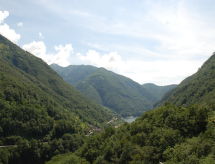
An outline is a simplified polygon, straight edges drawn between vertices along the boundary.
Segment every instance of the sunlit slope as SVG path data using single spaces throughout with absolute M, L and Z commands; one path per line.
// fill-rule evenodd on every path
M 79 91 L 92 100 L 100 104 L 109 108 L 123 116 L 127 116 L 132 115 L 136 116 L 140 115 L 145 111 L 151 109 L 156 99 L 155 97 L 139 84 L 128 78 L 112 72 L 107 70 L 103 68 L 99 68 L 91 66 L 83 65 L 77 65 L 65 67 L 61 67 L 55 64 L 50 66 L 63 77 L 65 81 L 76 87 Z
M 89 123 L 100 127 L 112 118 L 114 114 L 100 106 L 93 103 L 84 98 L 81 94 L 68 84 L 60 77 L 45 63 L 40 59 L 24 51 L 12 43 L 2 36 L 0 36 L 0 104 L 1 108 L 0 113 L 0 122 L 1 136 L 19 135 L 25 137 L 41 138 L 49 135 L 53 135 L 53 132 L 59 123 L 63 122 L 68 125 L 68 129 L 64 129 L 59 133 L 66 133 L 69 129 L 70 133 L 82 131 Z

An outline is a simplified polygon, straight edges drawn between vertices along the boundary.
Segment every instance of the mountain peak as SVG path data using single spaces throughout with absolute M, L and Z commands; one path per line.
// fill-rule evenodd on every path
M 134 115 L 135 116 L 139 115 L 145 111 L 151 109 L 155 102 L 160 98 L 154 97 L 155 94 L 149 90 L 143 87 L 139 84 L 128 78 L 117 74 L 104 68 L 99 68 L 87 66 L 70 66 L 62 70 L 54 67 L 51 67 L 62 76 L 64 80 L 74 86 L 85 95 L 92 100 L 111 109 L 116 112 L 124 116 Z M 159 87 L 153 84 L 152 83 L 153 87 Z M 164 94 L 165 91 L 162 90 Z

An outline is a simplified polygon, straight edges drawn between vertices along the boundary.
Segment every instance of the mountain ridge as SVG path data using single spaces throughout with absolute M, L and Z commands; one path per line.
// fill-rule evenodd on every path
M 66 154 L 55 157 L 46 164 L 65 164 L 75 160 L 82 161 L 86 163 L 140 163 L 155 164 L 159 163 L 172 164 L 213 164 L 215 160 L 215 109 L 215 54 L 213 54 L 203 65 L 198 72 L 187 78 L 173 90 L 167 93 L 167 100 L 163 102 L 165 104 L 147 112 L 130 124 L 125 124 L 116 129 L 112 128 L 108 128 L 104 131 L 92 137 L 79 149 L 74 153 Z
M 172 103 L 176 105 L 183 105 L 187 106 L 191 104 L 214 104 L 213 100 L 215 99 L 215 53 L 213 53 L 211 57 L 202 65 L 196 73 L 190 76 L 185 79 L 174 89 L 170 92 L 163 98 L 159 104 L 164 104 L 162 103 L 168 102 Z
M 4 43 L 5 42 L 7 47 L 8 47 L 9 52 L 7 55 L 1 56 L 4 60 L 8 62 L 13 67 L 15 67 L 24 72 L 33 80 L 38 80 L 39 85 L 43 87 L 45 91 L 48 88 L 50 88 L 54 94 L 58 94 L 61 102 L 63 97 L 67 98 L 71 98 L 70 102 L 77 103 L 76 98 L 76 97 L 80 97 L 80 102 L 82 99 L 90 104 L 94 104 L 88 100 L 83 97 L 78 91 L 63 81 L 64 80 L 44 62 L 39 58 L 36 57 L 25 51 L 25 52 L 19 48 L 19 47 L 12 43 L 2 36 L 1 35 L 0 41 Z M 76 94 L 75 96 L 71 93 L 73 92 Z M 17 53 L 13 53 L 14 50 Z
M 135 115 L 140 115 L 144 110 L 151 109 L 152 107 L 150 100 L 152 96 L 144 97 L 142 96 L 147 92 L 142 86 L 130 79 L 121 75 L 116 74 L 111 71 L 107 70 L 103 68 L 99 68 L 92 66 L 88 66 L 80 65 L 82 66 L 75 65 L 77 66 L 69 66 L 65 68 L 63 73 L 56 70 L 63 78 L 66 81 L 77 88 L 80 91 L 87 97 L 96 102 L 107 107 L 124 116 Z M 82 79 L 76 78 L 77 73 L 83 74 Z M 92 68 L 89 71 L 88 67 Z M 86 69 L 88 71 L 86 74 Z
M 41 164 L 48 160 L 54 155 L 71 151 L 75 151 L 79 146 L 83 144 L 83 140 L 92 128 L 103 128 L 107 126 L 107 122 L 114 118 L 118 118 L 118 116 L 111 111 L 87 99 L 78 91 L 66 82 L 42 60 L 27 52 L 8 40 L 4 37 L 0 35 L 0 120 L 0 163 L 19 164 Z
M 142 85 L 146 90 L 147 88 L 147 91 L 154 95 L 154 98 L 155 96 L 157 102 L 161 100 L 165 94 L 166 94 L 177 86 L 177 84 L 173 84 L 162 86 L 157 85 L 153 83 L 146 83 Z
M 125 117 L 133 115 L 134 116 L 138 116 L 147 110 L 151 109 L 155 103 L 155 102 L 159 100 L 159 95 L 154 96 L 156 95 L 148 90 L 148 89 L 143 87 L 143 86 L 129 78 L 105 69 L 106 68 L 98 68 L 94 66 L 86 65 L 71 65 L 66 67 L 62 67 L 55 64 L 50 66 L 61 75 L 63 79 L 75 87 L 87 97 L 99 104 L 100 104 L 109 108 Z

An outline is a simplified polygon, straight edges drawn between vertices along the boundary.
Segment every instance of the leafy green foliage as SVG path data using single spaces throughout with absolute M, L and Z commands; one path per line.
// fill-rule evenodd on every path
M 69 66 L 64 68 L 55 64 L 50 66 L 61 75 L 63 79 L 74 86 L 87 97 L 97 103 L 107 107 L 118 113 L 124 117 L 134 115 L 132 116 L 137 116 L 141 115 L 145 111 L 150 110 L 157 99 L 153 95 L 153 94 L 148 91 L 143 87 L 130 79 L 120 75 L 114 73 L 103 68 L 98 68 L 91 66 L 79 65 L 81 66 Z
M 41 164 L 50 159 L 49 164 L 91 163 L 100 164 L 116 163 L 121 164 L 132 163 L 156 164 L 161 161 L 168 164 L 173 164 L 177 163 L 186 164 L 212 164 L 215 160 L 215 119 L 214 92 L 214 68 L 215 59 L 213 55 L 196 74 L 187 79 L 173 91 L 174 96 L 169 98 L 173 103 L 185 105 L 180 107 L 168 104 L 153 110 L 144 113 L 141 117 L 131 124 L 126 123 L 118 128 L 109 127 L 99 133 L 95 133 L 90 136 L 85 136 L 91 127 L 104 127 L 108 121 L 113 118 L 113 114 L 106 109 L 87 100 L 78 92 L 66 83 L 41 60 L 22 50 L 1 36 L 0 37 L 0 136 L 0 164 Z M 104 95 L 107 90 L 106 85 L 114 86 L 122 97 L 126 97 L 126 86 L 131 90 L 130 94 L 135 97 L 137 90 L 134 89 L 136 84 L 125 78 L 119 78 L 120 85 L 115 81 L 119 76 L 107 71 L 103 69 L 99 69 L 90 76 L 86 81 L 90 81 L 92 86 L 89 90 L 94 90 L 99 96 Z M 117 93 L 110 89 L 109 96 L 100 98 L 103 103 L 103 98 L 108 102 L 110 97 L 117 97 Z M 119 97 L 115 103 L 123 104 L 124 103 Z M 86 75 L 80 73 L 79 80 Z M 199 105 L 187 106 L 193 103 L 199 103 Z M 98 77 L 98 80 L 94 81 L 94 76 Z M 95 89 L 95 86 L 99 86 L 99 90 Z M 137 92 L 140 96 L 144 93 Z M 106 76 L 109 80 L 104 80 Z
M 24 51 L 12 43 L 2 36 L 0 36 L 0 145 L 10 145 L 0 149 L 2 155 L 0 161 L 5 164 L 33 163 L 42 163 L 54 155 L 71 151 L 75 151 L 80 145 L 82 145 L 85 134 L 89 132 L 89 125 L 100 127 L 104 127 L 109 120 L 116 116 L 110 111 L 100 106 L 93 103 L 82 96 L 81 94 L 68 84 L 60 77 L 46 64 L 40 59 Z
M 162 100 L 165 102 L 166 100 L 177 105 L 183 105 L 179 107 L 165 103 L 167 104 L 154 110 L 144 113 L 141 117 L 131 124 L 126 124 L 117 129 L 107 129 L 103 132 L 87 139 L 83 146 L 73 153 L 75 155 L 87 160 L 91 163 L 126 163 L 133 163 L 156 164 L 160 162 L 167 164 L 174 164 L 178 163 L 183 164 L 213 164 L 215 160 L 215 106 L 214 102 L 215 90 L 215 80 L 215 55 L 213 55 L 201 68 L 196 74 L 186 79 L 177 87 L 167 94 L 166 99 Z M 194 105 L 190 106 L 190 104 L 198 104 Z
M 45 164 L 77 164 L 79 163 L 84 164 L 88 164 L 90 163 L 86 161 L 86 160 L 79 157 L 71 153 L 67 153 L 69 154 L 60 155 L 53 157 L 53 159 Z
M 134 122 L 130 124 L 125 124 L 118 129 L 110 128 L 105 129 L 102 133 L 97 134 L 87 139 L 83 146 L 72 155 L 74 155 L 91 163 L 117 163 L 121 164 L 132 163 L 137 163 L 156 164 L 161 161 L 165 163 L 183 163 L 190 164 L 195 163 L 199 164 L 202 162 L 207 163 L 214 160 L 215 154 L 214 147 L 215 141 L 214 136 L 214 122 L 209 121 L 213 114 L 214 108 L 193 106 L 187 107 L 178 107 L 166 104 L 167 105 L 145 113 L 138 119 Z M 53 163 L 51 160 L 49 164 Z

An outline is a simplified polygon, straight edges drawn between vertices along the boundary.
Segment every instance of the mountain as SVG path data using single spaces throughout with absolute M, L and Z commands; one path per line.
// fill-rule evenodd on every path
M 7 145 L 2 148 L 0 147 L 0 163 L 40 163 L 48 159 L 52 156 L 66 151 L 70 151 L 76 149 L 77 145 L 82 143 L 80 136 L 84 136 L 91 127 L 104 127 L 113 117 L 117 117 L 111 111 L 90 101 L 83 96 L 78 91 L 68 84 L 54 71 L 45 63 L 40 59 L 23 50 L 2 36 L 0 34 L 0 145 Z M 73 144 L 68 143 L 68 138 L 73 139 Z M 8 145 L 14 145 L 14 147 L 6 146 Z M 64 142 L 67 142 L 67 146 Z
M 214 104 L 215 94 L 215 54 L 213 54 L 202 66 L 196 73 L 182 81 L 179 85 L 165 96 L 162 100 L 160 104 L 164 103 L 165 102 L 169 102 L 178 105 L 202 104 Z
M 46 164 L 66 164 L 75 161 L 81 161 L 84 163 L 140 163 L 155 164 L 159 163 L 172 164 L 213 164 L 215 160 L 215 109 L 215 105 L 214 101 L 215 95 L 215 54 L 213 54 L 203 65 L 198 72 L 186 79 L 174 89 L 168 93 L 163 101 L 168 103 L 155 109 L 143 113 L 143 115 L 130 124 L 125 124 L 116 129 L 112 128 L 106 128 L 103 132 L 90 137 L 88 139 L 76 152 L 57 156 L 56 156 Z
M 167 93 L 176 87 L 177 85 L 175 84 L 163 86 L 159 86 L 155 84 L 151 83 L 146 83 L 142 85 L 149 93 L 155 97 L 157 102 L 161 100 L 166 93 Z
M 87 65 L 71 65 L 67 67 L 62 67 L 56 64 L 52 64 L 51 67 L 52 68 L 63 77 L 63 79 L 73 85 L 77 85 L 78 83 L 83 81 L 87 77 L 91 74 L 97 71 L 98 69 L 98 68 L 93 66 Z
M 74 86 L 82 93 L 87 97 L 99 104 L 107 107 L 118 113 L 124 117 L 132 115 L 134 116 L 138 116 L 144 112 L 152 108 L 154 103 L 155 103 L 156 99 L 152 94 L 139 84 L 128 78 L 117 74 L 107 70 L 103 68 L 98 68 L 93 66 L 83 65 L 73 65 L 66 67 L 61 67 L 55 64 L 50 66 L 62 76 L 64 80 Z

